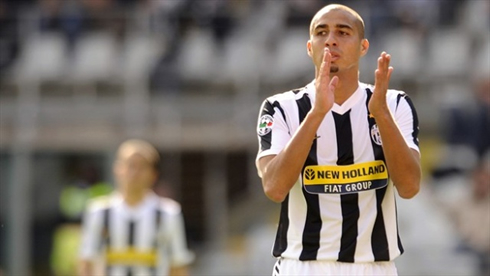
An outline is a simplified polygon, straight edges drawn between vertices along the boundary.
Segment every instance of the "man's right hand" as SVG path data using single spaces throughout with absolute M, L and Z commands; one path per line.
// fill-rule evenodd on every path
M 329 49 L 325 46 L 323 60 L 319 71 L 315 81 L 316 97 L 315 104 L 312 111 L 319 114 L 324 115 L 333 108 L 334 100 L 334 92 L 336 87 L 338 83 L 338 77 L 336 76 L 330 79 L 331 55 Z

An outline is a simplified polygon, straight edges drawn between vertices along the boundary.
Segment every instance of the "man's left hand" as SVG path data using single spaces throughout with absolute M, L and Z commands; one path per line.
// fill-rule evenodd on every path
M 386 100 L 386 95 L 389 85 L 389 81 L 394 67 L 389 66 L 391 58 L 391 56 L 383 51 L 378 59 L 378 67 L 375 71 L 375 85 L 373 94 L 368 105 L 370 113 L 375 117 L 384 114 L 388 111 Z

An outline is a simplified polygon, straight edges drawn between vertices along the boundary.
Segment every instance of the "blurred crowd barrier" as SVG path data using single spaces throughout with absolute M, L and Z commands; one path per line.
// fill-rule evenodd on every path
M 269 274 L 272 258 L 268 259 L 272 243 L 277 206 L 267 201 L 262 193 L 254 162 L 257 146 L 255 127 L 259 106 L 266 96 L 301 86 L 313 79 L 314 68 L 306 52 L 310 19 L 320 7 L 330 2 L 321 0 L 263 1 L 251 0 L 6 0 L 0 2 L 0 275 L 43 275 L 56 272 L 56 256 L 61 249 L 57 248 L 55 232 L 65 222 L 79 223 L 79 217 L 68 217 L 63 211 L 62 196 L 71 186 L 84 193 L 99 183 L 111 183 L 111 153 L 119 143 L 129 137 L 144 138 L 158 147 L 164 159 L 159 192 L 182 202 L 190 244 L 199 254 L 193 270 L 196 275 Z M 415 202 L 420 212 L 401 212 L 401 225 L 432 223 L 438 224 L 426 231 L 440 231 L 441 225 L 447 225 L 453 232 L 439 233 L 441 243 L 433 243 L 434 251 L 425 251 L 417 231 L 407 225 L 411 252 L 446 252 L 417 268 L 417 256 L 409 254 L 401 265 L 401 274 L 433 275 L 464 262 L 461 274 L 485 270 L 485 261 L 477 263 L 483 268 L 474 269 L 472 261 L 454 261 L 452 252 L 474 252 L 484 260 L 490 249 L 461 250 L 470 246 L 465 241 L 465 232 L 458 232 L 448 218 L 453 216 L 448 205 L 427 203 L 449 193 L 444 183 L 453 183 L 453 188 L 463 188 L 473 182 L 453 180 L 465 177 L 482 165 L 489 148 L 490 64 L 490 3 L 485 0 L 452 1 L 448 0 L 345 0 L 336 2 L 353 7 L 364 18 L 371 49 L 361 62 L 361 81 L 373 82 L 377 58 L 382 50 L 391 53 L 394 71 L 390 87 L 406 91 L 413 100 L 419 114 L 424 183 L 422 194 Z M 490 216 L 483 211 L 482 223 Z M 254 265 L 243 266 L 243 259 Z M 483 187 L 490 185 L 483 177 Z

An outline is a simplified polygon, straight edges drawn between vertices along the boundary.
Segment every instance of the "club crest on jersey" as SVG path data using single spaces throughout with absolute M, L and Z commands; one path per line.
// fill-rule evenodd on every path
M 273 118 L 271 115 L 265 114 L 267 115 L 263 115 L 259 120 L 257 131 L 260 136 L 262 136 L 266 135 L 271 132 L 274 122 Z
M 378 127 L 375 123 L 371 128 L 371 138 L 373 142 L 380 146 L 382 145 L 381 135 L 380 135 Z

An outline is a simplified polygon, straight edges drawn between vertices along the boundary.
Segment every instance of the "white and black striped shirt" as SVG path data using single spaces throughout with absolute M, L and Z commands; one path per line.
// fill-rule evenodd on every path
M 151 191 L 138 206 L 132 207 L 128 206 L 120 195 L 116 193 L 109 196 L 95 199 L 89 203 L 83 222 L 81 247 L 80 251 L 81 259 L 95 261 L 101 256 L 104 261 L 105 275 L 168 275 L 170 266 L 179 266 L 189 264 L 193 259 L 193 254 L 187 249 L 183 219 L 180 205 L 173 200 L 159 197 Z
M 335 104 L 325 117 L 318 130 L 300 177 L 281 205 L 280 218 L 273 250 L 273 256 L 303 260 L 324 260 L 346 262 L 391 261 L 404 252 L 398 233 L 394 186 L 389 180 L 383 154 L 381 138 L 374 119 L 370 116 L 367 106 L 373 90 L 372 86 L 359 82 L 359 87 L 353 95 L 340 106 Z M 261 108 L 258 124 L 259 151 L 257 157 L 257 161 L 264 156 L 278 154 L 286 145 L 298 128 L 315 101 L 314 81 L 303 88 L 275 95 L 265 100 Z M 408 146 L 418 151 L 418 119 L 411 101 L 405 92 L 389 89 L 387 95 L 387 101 L 390 110 Z

